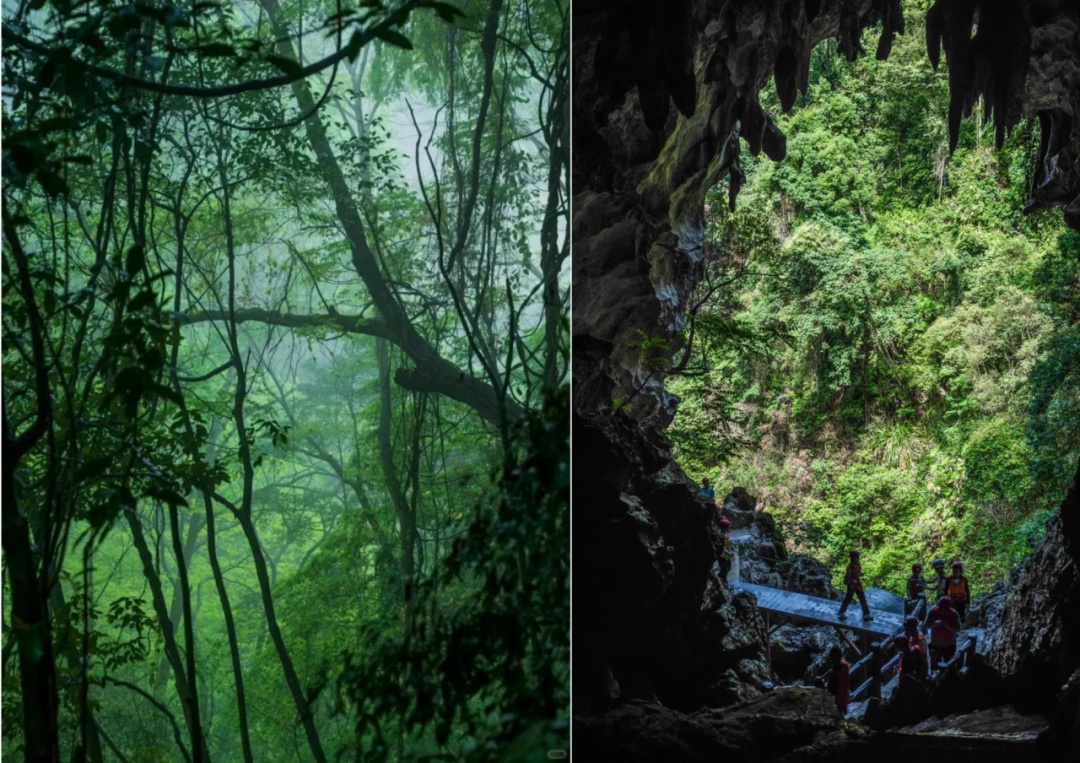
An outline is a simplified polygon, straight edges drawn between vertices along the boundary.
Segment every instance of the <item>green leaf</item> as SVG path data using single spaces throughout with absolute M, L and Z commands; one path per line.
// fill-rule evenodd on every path
M 153 153 L 153 146 L 146 142 L 140 139 L 136 139 L 134 147 L 134 156 L 137 161 L 147 163 L 151 160 Z
M 143 290 L 138 293 L 131 301 L 128 306 L 129 311 L 134 311 L 157 304 L 157 296 L 152 290 Z
M 77 471 L 76 481 L 82 481 L 94 477 L 102 475 L 113 461 L 113 457 L 101 456 L 84 461 Z
M 188 503 L 184 497 L 171 488 L 151 483 L 148 487 L 145 493 L 146 496 L 154 498 L 170 505 L 181 506 L 188 507 Z

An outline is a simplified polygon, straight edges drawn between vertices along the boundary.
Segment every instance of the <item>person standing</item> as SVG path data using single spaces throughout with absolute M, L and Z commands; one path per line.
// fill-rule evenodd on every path
M 829 655 L 831 668 L 822 678 L 828 691 L 834 695 L 837 706 L 843 717 L 851 700 L 850 683 L 850 664 L 844 659 L 840 646 L 832 646 Z
M 953 608 L 951 599 L 947 596 L 942 596 L 935 607 L 930 612 L 924 625 L 929 629 L 930 637 L 930 651 L 935 665 L 940 662 L 946 662 L 954 656 L 956 649 L 957 634 L 961 627 L 960 620 L 958 614 Z
M 935 580 L 933 581 L 934 589 L 933 601 L 938 601 L 941 597 L 946 595 L 947 585 L 947 577 L 944 568 L 945 562 L 939 558 L 933 561 L 932 566 L 934 567 L 936 574 Z
M 865 596 L 861 579 L 862 572 L 859 560 L 860 556 L 858 550 L 851 550 L 850 555 L 850 560 L 845 572 L 844 581 L 846 592 L 837 616 L 839 620 L 846 618 L 846 610 L 853 597 L 857 595 L 863 612 L 863 621 L 871 621 L 872 617 Z
M 961 624 L 965 621 L 967 607 L 970 601 L 970 592 L 967 578 L 962 573 L 962 563 L 958 560 L 954 560 L 952 564 L 952 576 L 947 579 L 947 594 L 951 601 L 954 608 L 959 616 Z
M 701 496 L 715 502 L 715 493 L 714 488 L 710 485 L 710 481 L 708 477 L 704 477 L 702 481 L 702 486 L 700 490 Z
M 913 563 L 912 568 L 912 573 L 907 580 L 907 584 L 905 608 L 905 614 L 913 614 L 917 617 L 923 616 L 925 612 L 925 591 L 927 583 L 922 574 L 922 568 L 920 563 Z
M 926 679 L 928 675 L 927 645 L 925 637 L 920 631 L 918 618 L 914 616 L 907 616 L 904 621 L 904 636 L 907 640 L 910 652 L 909 663 L 910 672 L 905 667 L 905 673 L 921 680 Z

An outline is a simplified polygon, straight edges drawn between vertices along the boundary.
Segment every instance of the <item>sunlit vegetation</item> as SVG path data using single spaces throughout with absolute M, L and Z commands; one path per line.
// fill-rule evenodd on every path
M 568 108 L 569 4 L 550 1 L 331 3 L 260 0 L 238 3 L 23 2 L 3 5 L 3 758 L 32 761 L 126 761 L 531 760 L 568 747 L 569 677 Z
M 695 335 L 682 375 L 669 385 L 683 400 L 671 432 L 681 465 L 694 477 L 710 476 L 722 488 L 743 484 L 779 519 L 789 545 L 822 558 L 840 578 L 850 548 L 859 548 L 869 581 L 900 592 L 912 562 L 959 556 L 978 591 L 1021 560 L 1066 491 L 1080 451 L 1079 238 L 1062 224 L 1059 211 L 1023 216 L 1038 138 L 1037 126 L 1023 123 L 995 148 L 992 125 L 981 104 L 963 125 L 957 150 L 950 158 L 946 131 L 947 73 L 929 67 L 917 3 L 908 3 L 908 33 L 898 39 L 887 62 L 868 55 L 849 65 L 827 41 L 813 53 L 810 90 L 785 117 L 775 101 L 772 111 L 789 142 L 783 162 L 754 161 L 733 213 L 727 210 L 727 187 L 709 196 L 705 281 L 695 299 L 702 304 L 687 326 Z

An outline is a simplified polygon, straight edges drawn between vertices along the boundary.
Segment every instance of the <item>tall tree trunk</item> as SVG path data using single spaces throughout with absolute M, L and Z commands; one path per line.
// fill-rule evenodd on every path
M 15 464 L 10 461 L 5 447 L 2 496 L 2 543 L 11 591 L 11 614 L 12 630 L 17 646 L 22 697 L 25 760 L 34 763 L 59 763 L 59 748 L 57 717 L 58 700 L 51 631 L 46 598 L 43 594 L 31 543 L 29 522 L 20 510 L 15 489 Z
M 204 521 L 203 517 L 192 513 L 189 517 L 186 537 L 183 549 L 183 563 L 185 570 L 190 564 L 198 547 L 199 535 Z M 187 588 L 178 580 L 174 582 L 172 599 L 169 611 L 170 620 L 175 631 L 179 626 L 184 609 L 185 596 L 183 592 Z M 163 657 L 159 660 L 154 685 L 154 694 L 160 696 L 164 690 L 165 684 L 168 678 L 169 664 L 167 657 Z
M 195 688 L 189 680 L 180 656 L 172 621 L 166 608 L 164 593 L 140 522 L 133 509 L 124 509 L 125 515 L 151 591 L 154 607 L 161 629 L 166 655 L 173 670 L 174 679 L 191 741 L 193 763 L 210 760 L 207 743 L 200 723 L 198 700 Z
M 388 343 L 384 340 L 376 339 L 376 352 L 378 361 L 380 400 L 380 415 L 377 436 L 384 482 L 398 516 L 401 584 L 402 599 L 406 607 L 406 628 L 410 624 L 413 611 L 412 597 L 415 573 L 415 548 L 416 538 L 415 515 L 404 494 L 394 463 L 393 443 L 391 434 L 392 416 L 392 402 Z

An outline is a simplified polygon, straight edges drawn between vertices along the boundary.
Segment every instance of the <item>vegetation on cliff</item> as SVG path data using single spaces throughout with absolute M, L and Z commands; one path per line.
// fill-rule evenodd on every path
M 727 187 L 714 189 L 707 206 L 706 277 L 694 296 L 684 335 L 690 342 L 667 386 L 683 399 L 670 432 L 680 464 L 696 479 L 709 475 L 721 488 L 744 484 L 778 518 L 789 542 L 819 557 L 837 572 L 851 547 L 861 548 L 869 581 L 899 591 L 913 561 L 960 557 L 977 590 L 1021 559 L 1068 488 L 1080 449 L 1080 237 L 1065 228 L 1059 212 L 1022 215 L 1039 138 L 1036 124 L 1021 125 L 996 149 L 992 127 L 980 104 L 962 126 L 958 149 L 949 157 L 947 130 L 948 85 L 944 64 L 936 74 L 927 61 L 920 3 L 907 3 L 908 28 L 884 63 L 868 55 L 848 64 L 827 41 L 813 53 L 810 90 L 785 117 L 774 96 L 769 110 L 788 138 L 787 158 L 777 164 L 763 158 L 750 166 L 734 214 L 727 210 Z

